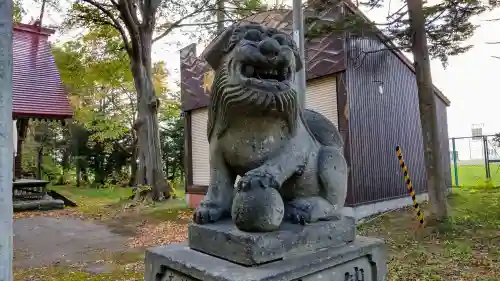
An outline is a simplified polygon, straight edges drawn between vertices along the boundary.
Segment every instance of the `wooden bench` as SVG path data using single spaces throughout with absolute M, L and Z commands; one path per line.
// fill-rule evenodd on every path
M 13 182 L 13 200 L 35 200 L 44 198 L 47 194 L 46 187 L 50 182 L 44 180 L 26 179 L 20 179 Z

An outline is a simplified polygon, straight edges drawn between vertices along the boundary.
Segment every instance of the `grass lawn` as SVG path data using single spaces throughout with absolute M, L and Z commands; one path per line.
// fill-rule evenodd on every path
M 427 280 L 431 281 L 454 280 L 500 281 L 500 189 L 481 190 L 460 188 L 454 188 L 449 200 L 450 219 L 439 226 L 429 226 L 419 227 L 413 209 L 409 208 L 386 214 L 358 227 L 359 234 L 363 235 L 383 238 L 388 246 L 389 254 L 389 281 L 408 281 Z M 22 269 L 15 270 L 15 280 L 45 281 L 58 280 L 76 281 L 85 280 L 92 281 L 143 280 L 143 255 L 135 253 L 105 253 L 101 262 L 113 264 L 113 270 L 106 273 L 96 274 L 86 272 L 83 265 L 65 266 L 53 266 L 44 268 Z M 144 247 L 175 242 L 185 239 L 187 229 L 186 225 L 191 216 L 191 211 L 176 203 L 172 206 L 166 205 L 145 207 L 139 212 L 141 218 L 146 218 L 152 227 L 141 231 L 142 238 L 137 239 Z M 101 209 L 105 204 L 120 202 L 119 196 L 111 195 L 105 191 L 100 191 L 103 196 L 97 196 L 95 192 L 67 190 L 63 188 L 61 192 L 70 192 L 88 200 L 88 204 L 99 202 Z M 125 219 L 138 211 L 121 213 L 121 219 Z M 428 213 L 427 204 L 423 204 L 424 214 Z M 93 213 L 95 209 L 90 208 L 88 212 Z
M 486 179 L 485 165 L 460 165 L 457 166 L 459 183 L 458 186 L 469 187 L 474 187 L 485 183 Z M 493 186 L 500 187 L 500 164 L 490 164 L 491 178 L 491 182 Z M 455 174 L 453 164 L 451 169 L 452 177 L 452 183 L 455 187 Z
M 81 215 L 93 217 L 108 217 L 121 214 L 120 213 L 125 209 L 129 207 L 131 202 L 127 200 L 132 194 L 132 189 L 119 187 L 102 189 L 88 188 L 81 188 L 67 185 L 63 186 L 53 186 L 49 188 L 59 193 L 73 201 L 79 206 L 75 210 Z M 187 208 L 184 200 L 185 194 L 184 190 L 178 189 L 173 192 L 179 199 L 166 203 L 142 205 L 133 209 L 135 210 L 139 209 L 142 215 L 150 214 L 152 216 L 156 216 L 164 210 L 179 209 Z
M 489 281 L 500 280 L 500 189 L 481 190 L 454 188 L 449 199 L 450 215 L 449 221 L 438 226 L 427 226 L 420 228 L 417 223 L 414 212 L 411 208 L 388 214 L 359 227 L 360 233 L 364 235 L 384 238 L 391 256 L 389 264 L 389 280 L 405 280 L 409 281 L 422 280 L 466 280 Z M 424 211 L 429 206 L 424 203 Z

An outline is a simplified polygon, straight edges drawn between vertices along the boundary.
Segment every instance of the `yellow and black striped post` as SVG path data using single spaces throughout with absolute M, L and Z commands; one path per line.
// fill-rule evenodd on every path
M 422 210 L 421 210 L 419 205 L 416 200 L 415 192 L 413 189 L 412 183 L 410 179 L 408 171 L 404 161 L 400 146 L 396 146 L 396 151 L 400 166 L 402 170 L 404 175 L 405 181 L 407 185 L 409 193 L 412 199 L 415 210 L 421 226 L 422 224 L 423 226 L 424 219 Z

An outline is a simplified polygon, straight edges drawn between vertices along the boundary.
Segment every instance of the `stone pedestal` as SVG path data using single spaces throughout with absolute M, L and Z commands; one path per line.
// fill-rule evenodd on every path
M 355 227 L 353 218 L 346 217 L 337 221 L 314 223 L 306 226 L 283 224 L 279 231 L 267 233 L 248 233 L 237 230 L 229 221 L 208 225 L 191 225 L 189 229 L 189 238 L 187 242 L 149 249 L 146 254 L 146 266 L 145 281 L 296 281 L 385 281 L 387 272 L 385 248 L 381 240 L 367 237 L 355 236 Z
M 381 240 L 358 236 L 355 241 L 347 245 L 319 250 L 314 253 L 308 253 L 256 266 L 248 267 L 199 252 L 190 248 L 185 244 L 174 244 L 149 250 L 146 254 L 146 270 L 145 281 L 276 281 L 381 281 L 386 281 L 386 262 L 385 251 Z

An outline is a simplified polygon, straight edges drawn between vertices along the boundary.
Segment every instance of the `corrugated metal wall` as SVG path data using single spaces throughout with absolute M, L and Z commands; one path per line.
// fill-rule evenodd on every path
M 395 153 L 395 147 L 400 144 L 414 185 L 418 193 L 426 191 L 425 173 L 422 138 L 419 114 L 417 87 L 414 73 L 390 51 L 377 39 L 359 38 L 351 38 L 347 43 L 347 69 L 346 73 L 349 110 L 349 123 L 351 146 L 351 165 L 353 196 L 353 202 L 348 202 L 349 205 L 359 205 L 407 195 L 407 189 Z M 448 159 L 447 163 L 442 162 L 449 178 L 448 142 L 445 104 L 439 98 L 439 123 L 444 141 L 442 142 L 443 156 Z M 382 94 L 378 92 L 379 85 L 384 89 Z
M 445 183 L 448 188 L 452 186 L 451 162 L 450 155 L 450 144 L 448 134 L 447 109 L 446 105 L 440 98 L 436 97 L 437 109 L 438 122 L 438 126 L 440 131 L 441 160 L 441 164 L 443 168 L 443 174 Z

